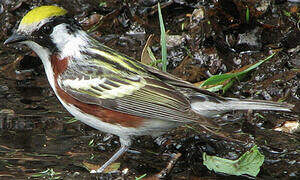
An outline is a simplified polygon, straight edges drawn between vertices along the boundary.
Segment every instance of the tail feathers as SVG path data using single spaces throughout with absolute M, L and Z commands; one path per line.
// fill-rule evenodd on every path
M 228 102 L 225 104 L 230 108 L 231 106 L 233 110 L 246 110 L 250 109 L 255 110 L 267 110 L 280 111 L 284 111 L 291 112 L 294 107 L 294 105 L 286 103 L 274 102 L 270 101 L 258 100 L 243 100 L 231 98 L 227 98 Z
M 225 100 L 205 96 L 205 102 L 203 96 L 199 97 L 200 96 L 194 96 L 192 97 L 191 98 L 191 106 L 194 111 L 199 114 L 206 117 L 211 117 L 228 111 L 235 110 L 263 110 L 284 111 L 291 112 L 295 106 L 291 104 L 260 100 L 248 100 L 246 99 L 244 100 L 232 98 L 226 98 Z

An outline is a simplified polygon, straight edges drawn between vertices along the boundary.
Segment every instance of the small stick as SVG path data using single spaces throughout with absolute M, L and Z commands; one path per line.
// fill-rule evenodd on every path
M 175 153 L 177 154 L 172 154 L 172 155 L 171 159 L 172 158 L 169 162 L 166 168 L 164 168 L 161 172 L 156 175 L 158 179 L 161 179 L 166 177 L 171 171 L 175 165 L 179 158 L 179 156 L 180 158 L 182 154 L 180 153 Z

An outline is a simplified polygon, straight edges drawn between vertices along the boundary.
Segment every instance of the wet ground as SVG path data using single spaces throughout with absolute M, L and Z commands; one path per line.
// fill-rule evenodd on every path
M 165 178 L 171 179 L 222 178 L 252 178 L 248 176 L 239 177 L 231 176 L 210 171 L 202 164 L 202 153 L 235 160 L 256 143 L 266 158 L 257 179 L 287 179 L 300 177 L 300 141 L 299 128 L 278 128 L 299 121 L 299 114 L 276 112 L 231 112 L 215 119 L 222 127 L 223 133 L 227 138 L 219 137 L 206 132 L 196 125 L 176 129 L 156 139 L 148 137 L 138 137 L 128 152 L 119 159 L 120 167 L 111 174 L 91 175 L 87 168 L 96 167 L 104 163 L 119 147 L 118 137 L 104 134 L 73 119 L 59 103 L 47 82 L 41 62 L 29 49 L 18 45 L 8 47 L 3 45 L 4 40 L 10 35 L 26 11 L 35 6 L 54 3 L 46 0 L 13 2 L 2 0 L 0 4 L 0 173 L 0 179 L 44 178 L 49 179 L 86 179 L 117 178 L 131 179 L 145 175 L 149 178 L 154 176 L 165 168 L 174 155 L 182 154 Z M 232 87 L 222 95 L 224 96 L 282 101 L 294 104 L 299 103 L 300 93 L 300 17 L 299 4 L 279 0 L 251 1 L 222 1 L 218 3 L 211 1 L 199 2 L 179 0 L 161 2 L 166 29 L 169 35 L 168 42 L 168 72 L 196 84 L 213 75 L 235 71 L 267 57 L 273 52 L 277 53 L 272 59 L 260 66 L 241 81 L 236 81 Z M 160 59 L 160 32 L 158 20 L 156 1 L 102 1 L 76 0 L 71 5 L 68 1 L 60 0 L 55 3 L 64 7 L 96 38 L 107 45 L 139 60 L 149 34 L 154 34 L 154 38 L 150 46 L 156 57 Z

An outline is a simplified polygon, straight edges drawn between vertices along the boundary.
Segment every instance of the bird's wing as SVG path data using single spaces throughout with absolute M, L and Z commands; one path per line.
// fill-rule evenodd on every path
M 109 61 L 109 57 L 105 56 L 106 57 L 101 56 L 94 59 L 90 58 L 89 61 L 81 64 L 78 62 L 74 63 L 70 63 L 68 69 L 58 77 L 58 85 L 69 95 L 82 102 L 90 104 L 95 104 L 108 109 L 128 114 L 147 118 L 181 122 L 186 122 L 199 121 L 200 116 L 193 112 L 191 109 L 189 100 L 183 94 L 154 76 L 151 76 L 144 72 L 134 69 L 134 65 L 130 68 L 128 68 L 126 62 L 115 64 Z M 126 68 L 121 71 L 117 70 L 121 68 Z
M 181 79 L 171 74 L 164 72 L 160 71 L 157 69 L 150 66 L 144 66 L 144 69 L 161 80 L 166 83 L 175 86 L 173 87 L 178 87 L 187 89 L 191 90 L 190 95 L 197 96 L 209 97 L 209 99 L 213 99 L 216 101 L 226 101 L 226 99 L 214 93 L 204 89 L 201 89 L 188 82 Z

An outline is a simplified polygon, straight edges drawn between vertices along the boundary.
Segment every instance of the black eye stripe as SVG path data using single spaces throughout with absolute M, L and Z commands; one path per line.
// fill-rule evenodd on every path
M 35 42 L 44 47 L 46 47 L 52 52 L 58 51 L 57 50 L 56 46 L 53 42 L 50 35 L 53 31 L 54 27 L 58 26 L 57 25 L 65 23 L 69 34 L 70 34 L 74 33 L 77 29 L 81 29 L 80 25 L 72 18 L 64 16 L 58 16 L 51 18 L 51 19 L 36 30 L 31 33 L 31 40 Z

